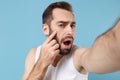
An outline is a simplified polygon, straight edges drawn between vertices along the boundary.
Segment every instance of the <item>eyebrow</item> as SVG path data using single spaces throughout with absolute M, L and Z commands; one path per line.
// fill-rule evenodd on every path
M 69 23 L 69 21 L 59 21 L 56 23 Z M 76 24 L 77 23 L 73 21 L 72 24 Z

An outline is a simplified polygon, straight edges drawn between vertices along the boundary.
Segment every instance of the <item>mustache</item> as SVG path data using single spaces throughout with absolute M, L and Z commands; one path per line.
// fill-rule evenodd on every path
M 62 41 L 60 42 L 63 42 L 65 39 L 70 38 L 74 40 L 73 36 L 69 35 L 67 36 L 66 36 L 60 40 Z

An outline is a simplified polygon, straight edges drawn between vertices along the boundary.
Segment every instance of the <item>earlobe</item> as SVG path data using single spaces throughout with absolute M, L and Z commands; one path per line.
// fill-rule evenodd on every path
M 42 29 L 43 33 L 47 36 L 49 36 L 49 26 L 46 24 L 42 24 Z

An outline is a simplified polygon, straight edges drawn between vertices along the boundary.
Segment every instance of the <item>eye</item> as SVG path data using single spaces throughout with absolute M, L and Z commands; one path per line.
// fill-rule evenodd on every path
M 74 28 L 75 28 L 75 24 L 72 24 L 71 27 Z
M 66 26 L 62 23 L 57 25 L 60 27 L 64 27 Z

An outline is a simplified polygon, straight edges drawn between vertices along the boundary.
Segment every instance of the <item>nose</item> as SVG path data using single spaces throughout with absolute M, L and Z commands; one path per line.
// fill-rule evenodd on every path
M 69 24 L 66 28 L 66 31 L 67 35 L 73 35 L 74 34 L 74 30 Z

